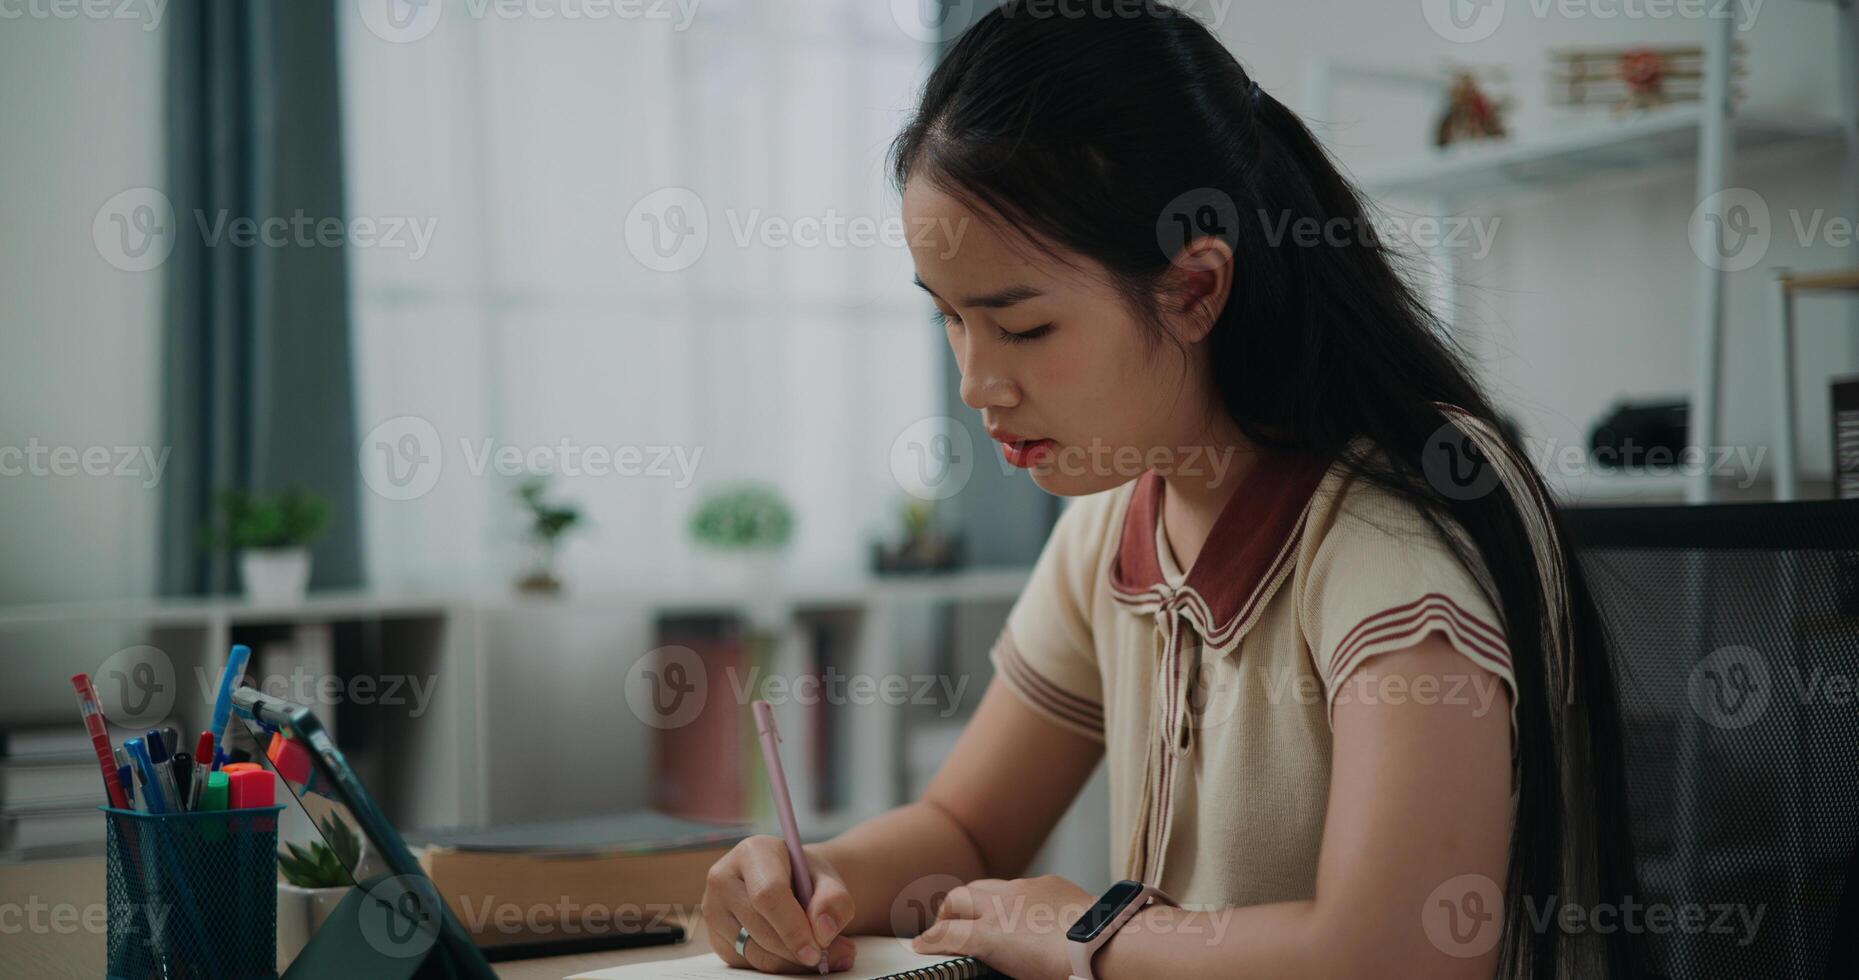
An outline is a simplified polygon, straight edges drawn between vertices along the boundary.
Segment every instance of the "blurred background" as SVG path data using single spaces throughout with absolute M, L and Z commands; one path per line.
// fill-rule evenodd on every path
M 87 846 L 89 827 L 60 819 L 91 786 L 38 778 L 77 728 L 68 676 L 93 672 L 115 725 L 196 727 L 231 642 L 252 644 L 254 682 L 323 707 L 398 823 L 438 827 L 657 807 L 708 820 L 765 819 L 751 766 L 738 766 L 740 693 L 769 678 L 817 678 L 832 695 L 786 697 L 809 829 L 822 834 L 908 798 L 934 770 L 990 676 L 986 653 L 1060 505 L 1002 461 L 957 392 L 953 360 L 912 278 L 884 153 L 944 43 L 986 8 L 982 0 L 446 0 L 221 4 L 0 1 L 0 727 L 9 731 L 6 850 Z M 1780 408 L 1798 423 L 1798 495 L 1838 493 L 1839 382 L 1859 368 L 1853 297 L 1805 291 L 1783 304 L 1776 270 L 1846 274 L 1855 264 L 1858 44 L 1849 4 L 1800 0 L 1403 0 L 1185 1 L 1271 93 L 1300 112 L 1373 200 L 1431 298 L 1566 504 L 1759 498 L 1777 493 Z M 1095 785 L 1047 851 L 1045 864 L 1093 888 L 1105 877 L 1102 785 Z M 713 708 L 666 725 L 648 698 L 673 662 L 704 678 Z M 1785 305 L 1798 334 L 1784 385 L 1774 337 Z

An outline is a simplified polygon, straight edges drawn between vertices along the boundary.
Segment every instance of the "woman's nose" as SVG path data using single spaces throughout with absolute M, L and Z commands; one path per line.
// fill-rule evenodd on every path
M 1016 384 L 998 370 L 998 366 L 984 357 L 978 356 L 972 342 L 957 346 L 958 366 L 961 372 L 960 396 L 965 405 L 975 410 L 1016 407 L 1021 394 Z

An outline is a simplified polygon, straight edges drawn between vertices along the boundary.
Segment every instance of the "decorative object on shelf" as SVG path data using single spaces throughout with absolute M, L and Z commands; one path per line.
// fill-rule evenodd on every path
M 1435 145 L 1442 148 L 1461 142 L 1507 138 L 1508 134 L 1501 115 L 1509 108 L 1509 99 L 1491 97 L 1479 82 L 1479 71 L 1470 69 L 1454 69 L 1447 91 L 1447 102 L 1436 128 Z M 1503 78 L 1502 69 L 1488 69 L 1483 73 L 1496 78 Z
M 272 496 L 231 489 L 221 491 L 219 502 L 225 525 L 205 530 L 203 541 L 208 546 L 236 553 L 245 595 L 255 602 L 287 603 L 301 600 L 306 593 L 311 571 L 310 547 L 326 528 L 330 505 L 324 497 L 294 487 Z
M 872 544 L 873 572 L 880 575 L 952 571 L 960 566 L 962 555 L 961 540 L 937 530 L 935 502 L 907 497 L 900 510 L 903 538 L 898 542 L 878 541 Z
M 1700 100 L 1705 74 L 1705 50 L 1698 46 L 1637 46 L 1625 47 L 1570 49 L 1552 51 L 1552 102 L 1568 105 L 1607 105 L 1621 113 L 1656 109 L 1674 102 L 1694 102 Z M 1738 97 L 1733 81 L 1742 75 L 1742 44 L 1736 44 L 1732 54 L 1732 95 Z
M 1590 435 L 1590 456 L 1593 463 L 1600 469 L 1642 470 L 1652 456 L 1654 463 L 1662 458 L 1666 467 L 1677 466 L 1688 444 L 1688 403 L 1684 401 L 1633 403 L 1617 401 L 1610 413 L 1598 422 Z
M 1859 499 L 1859 378 L 1833 379 L 1831 386 L 1831 403 L 1833 439 L 1832 450 L 1835 499 Z
M 518 487 L 517 496 L 529 518 L 526 535 L 534 550 L 531 570 L 516 583 L 519 591 L 553 595 L 561 590 L 561 582 L 556 572 L 560 544 L 565 533 L 582 522 L 582 512 L 573 505 L 547 502 L 543 497 L 548 488 L 548 481 L 541 477 L 531 477 Z
M 317 825 L 324 840 L 311 842 L 306 848 L 289 841 L 278 854 L 278 865 L 284 879 L 278 883 L 277 952 L 280 972 L 300 952 L 354 884 L 353 873 L 361 859 L 360 839 L 345 822 L 332 815 Z
M 690 522 L 691 537 L 702 551 L 714 559 L 708 572 L 709 577 L 744 577 L 753 582 L 763 582 L 773 578 L 783 552 L 791 537 L 794 520 L 791 509 L 779 491 L 769 484 L 746 482 L 711 492 L 701 501 Z

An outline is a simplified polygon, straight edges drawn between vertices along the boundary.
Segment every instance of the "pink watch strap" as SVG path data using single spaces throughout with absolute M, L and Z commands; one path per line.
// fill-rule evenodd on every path
M 1159 889 L 1145 884 L 1141 891 L 1118 911 L 1090 942 L 1067 941 L 1072 974 L 1070 980 L 1095 980 L 1092 963 L 1098 950 L 1110 941 L 1129 919 L 1153 903 L 1174 906 L 1175 902 Z

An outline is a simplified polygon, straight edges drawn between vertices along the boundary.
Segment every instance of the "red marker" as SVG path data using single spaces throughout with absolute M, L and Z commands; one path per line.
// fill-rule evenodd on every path
M 229 774 L 229 809 L 269 807 L 275 804 L 275 785 L 272 773 L 264 770 L 247 770 Z
M 186 808 L 191 811 L 197 809 L 199 797 L 203 790 L 207 775 L 211 772 L 211 765 L 213 758 L 214 737 L 210 732 L 202 731 L 198 738 L 193 758 L 193 771 L 189 787 L 189 797 Z
M 103 775 L 107 797 L 111 806 L 118 809 L 129 809 L 128 799 L 120 782 L 106 725 L 92 681 L 88 674 L 80 673 L 71 678 L 77 694 L 81 712 Z

